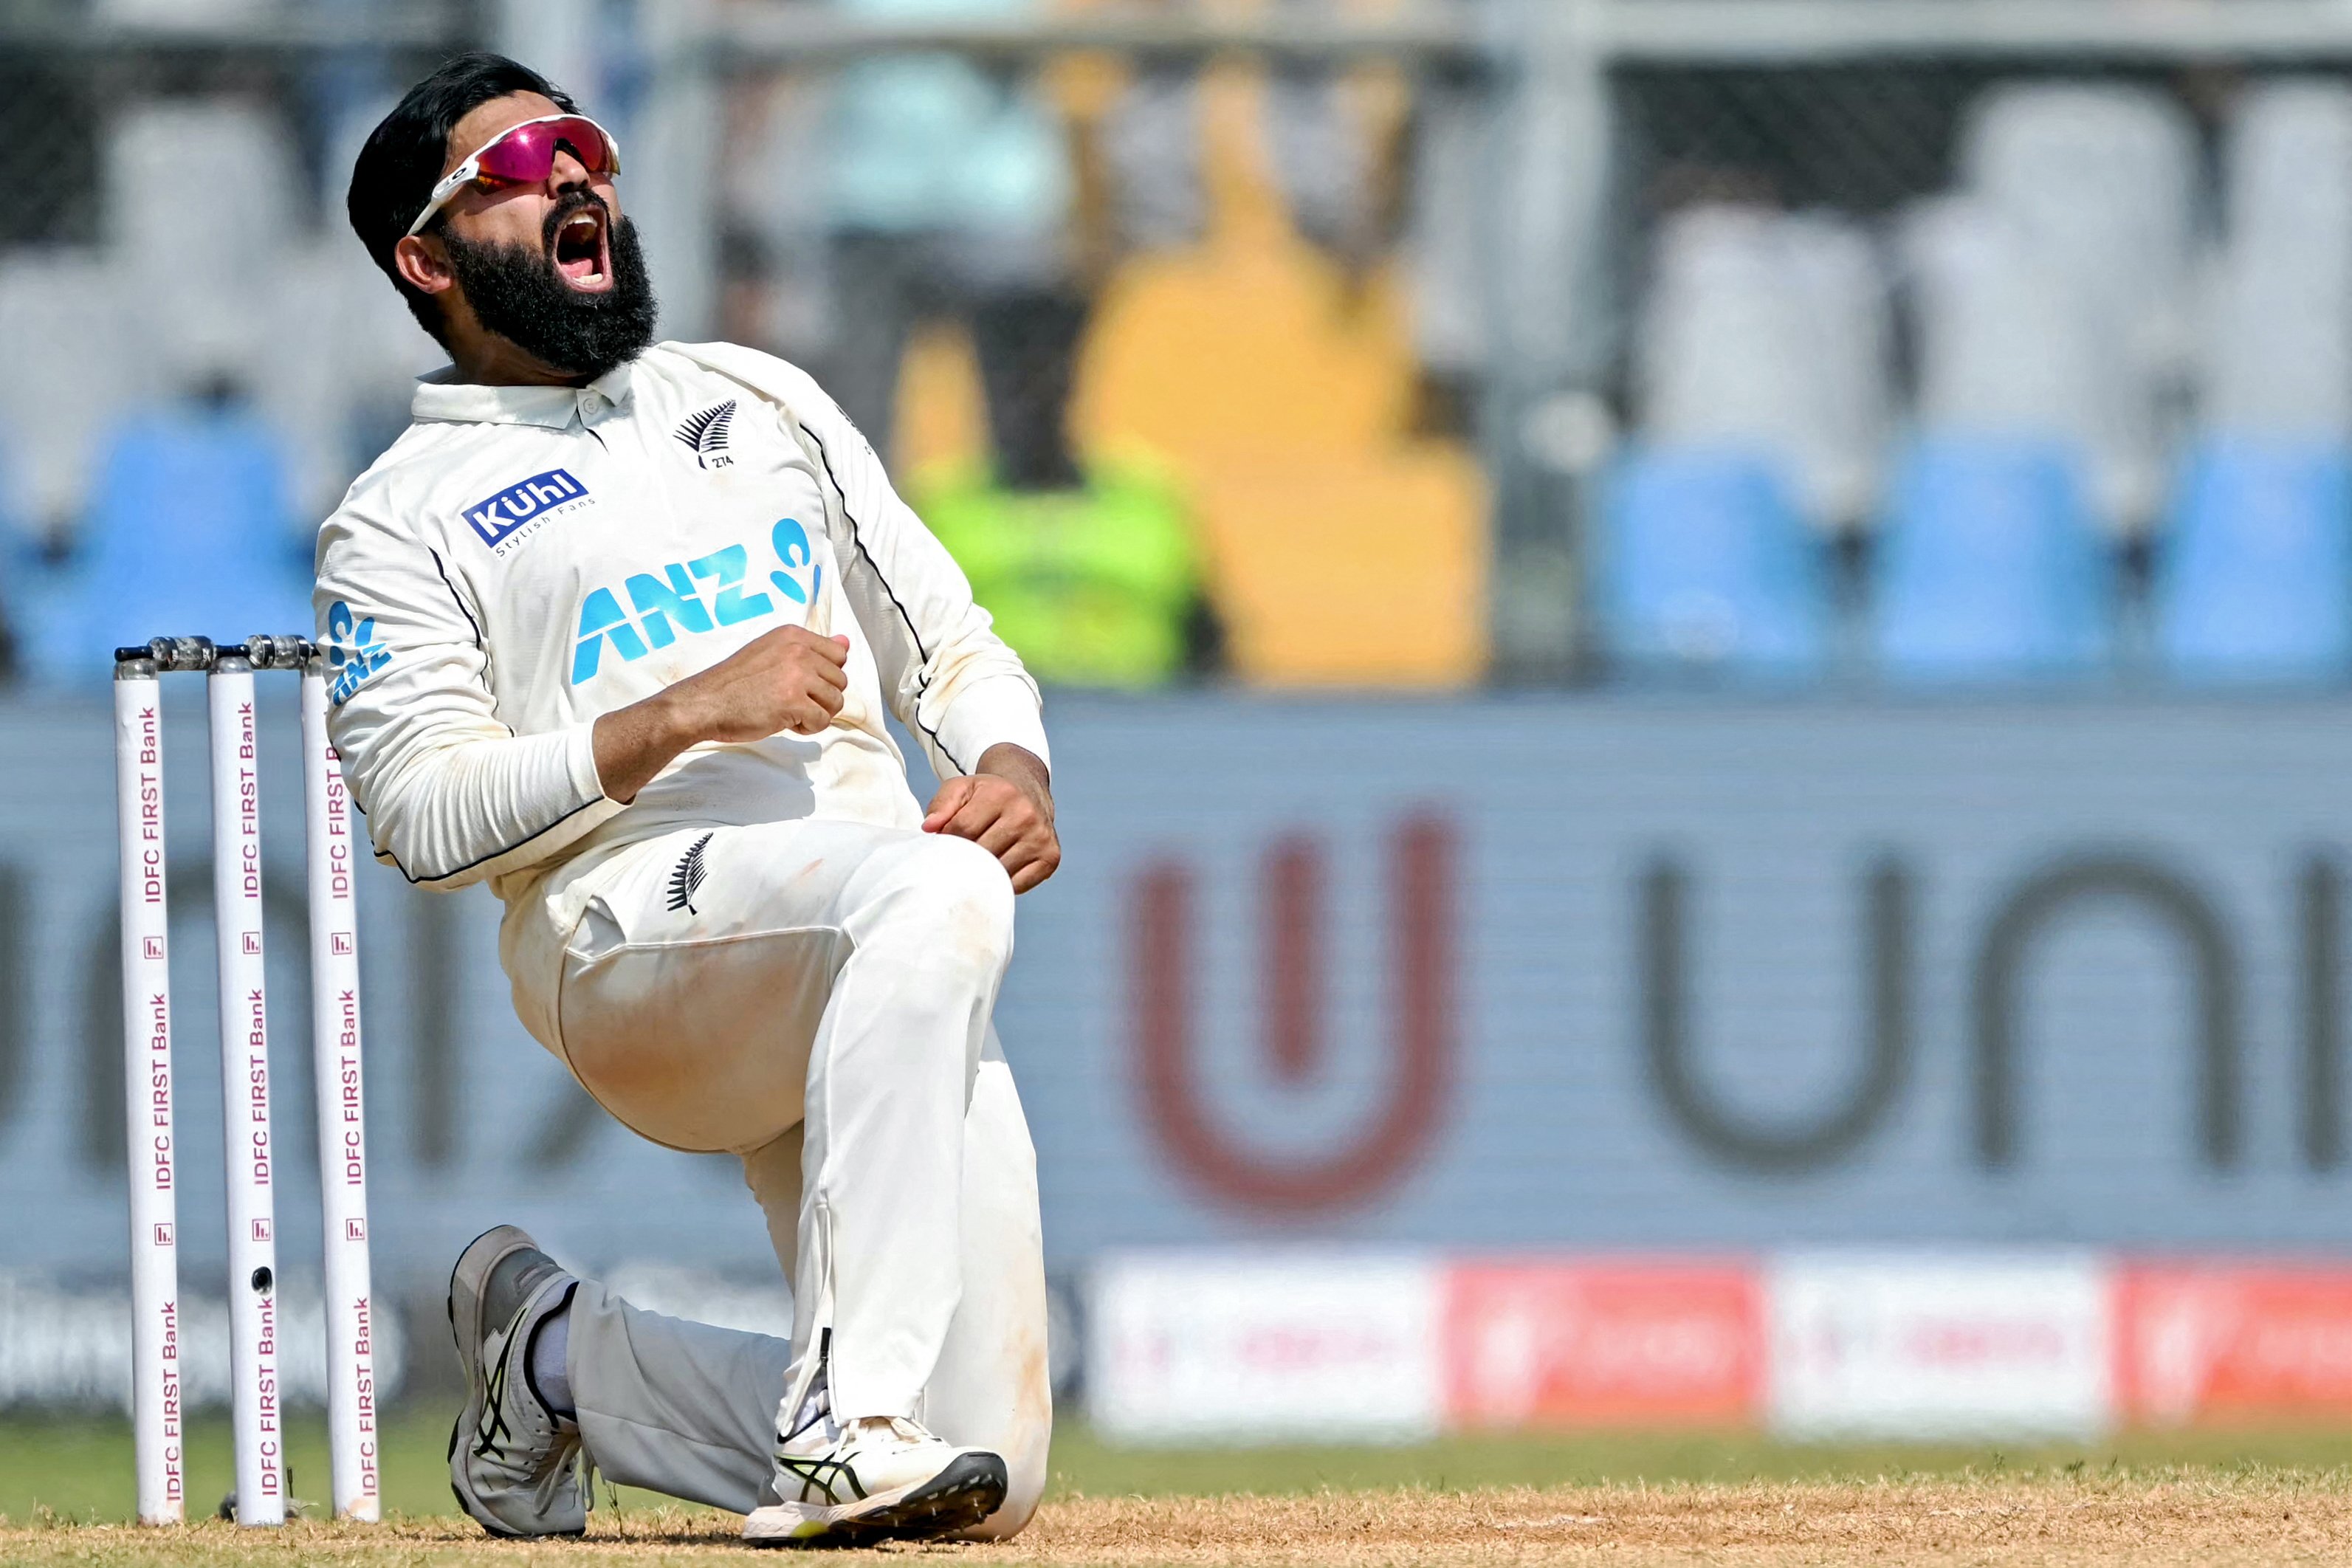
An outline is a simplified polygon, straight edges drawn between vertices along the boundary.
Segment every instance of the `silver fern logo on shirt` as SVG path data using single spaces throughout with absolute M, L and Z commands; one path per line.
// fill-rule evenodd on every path
M 699 915 L 691 901 L 706 879 L 709 872 L 704 852 L 715 835 L 707 832 L 692 844 L 674 869 L 669 882 L 667 906 L 669 910 Z
M 690 416 L 675 430 L 675 437 L 696 454 L 698 464 L 708 470 L 731 466 L 729 446 L 731 425 L 738 401 L 730 398 Z

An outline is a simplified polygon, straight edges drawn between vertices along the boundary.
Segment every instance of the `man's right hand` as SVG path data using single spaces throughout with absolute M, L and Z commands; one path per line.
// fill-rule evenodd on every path
M 788 626 L 764 634 L 712 668 L 675 683 L 654 696 L 599 718 L 593 728 L 593 746 L 600 782 L 607 797 L 627 803 L 677 754 L 702 742 L 752 742 L 782 732 L 812 736 L 822 732 L 841 710 L 846 691 L 847 637 L 822 637 L 803 627 Z
M 668 700 L 679 708 L 698 740 L 740 742 L 762 740 L 782 731 L 812 736 L 822 732 L 840 711 L 846 693 L 846 637 L 824 637 L 799 626 L 787 626 L 764 634 L 714 667 L 672 686 L 654 700 Z

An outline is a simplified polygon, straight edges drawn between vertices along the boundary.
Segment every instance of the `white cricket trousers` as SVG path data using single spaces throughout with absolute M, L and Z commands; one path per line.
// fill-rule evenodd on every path
M 1006 1458 L 1013 1488 L 982 1533 L 1007 1535 L 1026 1521 L 1043 1487 L 1051 1415 L 1034 1156 L 1017 1096 L 989 1021 L 1013 942 L 1013 892 L 995 858 L 966 840 L 849 822 L 802 821 L 686 830 L 629 847 L 572 876 L 563 868 L 509 923 L 509 969 L 524 1018 L 538 1020 L 585 1089 L 641 1136 L 681 1150 L 738 1153 L 794 1294 L 792 1342 L 646 1314 L 584 1281 L 572 1306 L 569 1362 L 585 1448 L 610 1479 L 743 1511 L 775 1500 L 770 1487 L 780 1409 L 823 1344 L 836 1416 L 913 1415 L 951 1442 L 992 1447 Z M 560 939 L 560 963 L 527 961 Z

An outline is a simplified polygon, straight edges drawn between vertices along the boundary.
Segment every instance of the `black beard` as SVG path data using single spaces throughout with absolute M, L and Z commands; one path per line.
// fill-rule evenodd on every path
M 520 245 L 470 242 L 446 231 L 443 237 L 451 271 L 480 324 L 552 369 L 591 381 L 631 360 L 653 342 L 658 309 L 633 224 L 625 219 L 615 224 L 606 213 L 611 287 L 594 293 L 578 291 L 566 284 L 553 264 L 554 237 L 562 221 L 585 205 L 604 206 L 596 196 L 581 193 L 550 211 L 540 252 Z

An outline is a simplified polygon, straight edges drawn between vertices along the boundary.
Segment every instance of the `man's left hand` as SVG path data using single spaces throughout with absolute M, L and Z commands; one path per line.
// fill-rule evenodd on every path
M 925 832 L 945 833 L 973 841 L 996 857 L 1007 873 L 1016 894 L 1027 891 L 1053 875 L 1061 858 L 1048 772 L 1043 762 L 1024 748 L 1000 742 L 982 755 L 977 773 L 948 781 L 934 796 L 921 826 Z

